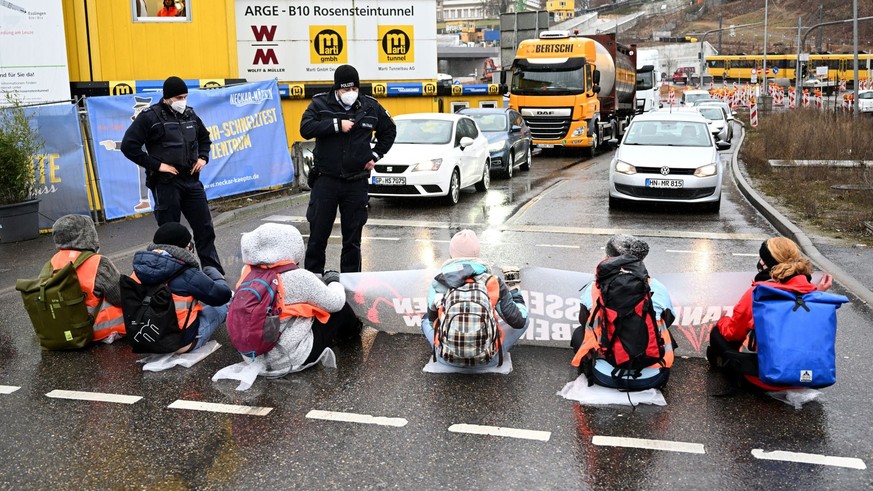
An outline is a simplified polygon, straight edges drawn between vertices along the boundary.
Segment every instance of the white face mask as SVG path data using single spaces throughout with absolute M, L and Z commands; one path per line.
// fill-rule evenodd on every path
M 340 97 L 342 102 L 347 106 L 352 106 L 358 98 L 358 91 L 349 91 L 344 93 Z
M 179 100 L 171 103 L 171 108 L 177 112 L 181 114 L 184 112 L 187 106 L 187 101 L 185 100 Z

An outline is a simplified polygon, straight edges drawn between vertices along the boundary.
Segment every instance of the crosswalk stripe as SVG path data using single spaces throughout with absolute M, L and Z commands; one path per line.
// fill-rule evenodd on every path
M 51 398 L 103 402 L 107 402 L 125 404 L 133 404 L 142 399 L 142 396 L 136 396 L 117 394 L 93 392 L 62 390 L 54 390 L 44 395 Z
M 451 432 L 505 437 L 543 441 L 548 441 L 552 432 L 502 427 L 489 426 L 469 424 L 454 424 L 447 429 Z
M 311 410 L 306 414 L 306 418 L 331 421 L 346 422 L 366 424 L 372 424 L 386 426 L 403 427 L 409 422 L 403 418 L 378 417 L 370 415 L 344 412 L 338 412 L 318 410 Z
M 611 446 L 635 448 L 668 451 L 705 454 L 704 444 L 673 441 L 661 440 L 642 439 L 621 437 L 603 436 L 596 435 L 592 439 L 592 444 L 600 446 Z
M 801 463 L 842 467 L 863 470 L 867 468 L 863 460 L 856 458 L 830 456 L 815 454 L 802 453 L 783 451 L 765 451 L 762 449 L 754 449 L 750 452 L 755 458 L 765 460 L 774 460 Z
M 255 416 L 264 416 L 270 413 L 273 408 L 269 407 L 261 407 L 212 403 L 184 400 L 176 400 L 168 406 L 168 408 L 177 409 L 182 409 L 222 413 L 248 415 Z

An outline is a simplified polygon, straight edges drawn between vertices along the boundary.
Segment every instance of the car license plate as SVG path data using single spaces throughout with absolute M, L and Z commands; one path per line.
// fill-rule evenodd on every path
M 556 146 L 553 144 L 538 144 L 536 145 L 540 148 L 546 148 L 548 149 L 553 148 Z
M 677 189 L 682 188 L 684 184 L 684 180 L 658 179 L 646 179 L 646 187 L 655 188 Z
M 375 185 L 382 185 L 395 186 L 405 185 L 406 181 L 405 177 L 385 177 L 373 176 L 371 183 Z

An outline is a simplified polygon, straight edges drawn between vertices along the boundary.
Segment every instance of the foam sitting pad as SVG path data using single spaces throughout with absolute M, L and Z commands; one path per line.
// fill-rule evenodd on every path
M 580 374 L 575 380 L 566 384 L 563 389 L 556 394 L 568 399 L 573 400 L 585 405 L 626 405 L 649 404 L 661 406 L 666 406 L 666 401 L 659 389 L 649 389 L 641 391 L 623 392 L 618 389 L 609 388 L 596 385 L 589 386 L 587 379 L 584 374 Z
M 450 373 L 473 374 L 483 374 L 487 373 L 508 374 L 512 371 L 512 361 L 509 353 L 504 353 L 503 365 L 490 367 L 457 367 L 434 361 L 432 356 L 428 358 L 428 363 L 424 366 L 423 371 L 427 373 Z
M 178 354 L 153 354 L 137 360 L 138 363 L 143 363 L 143 370 L 146 371 L 156 372 L 166 370 L 178 366 L 189 368 L 202 360 L 222 346 L 217 341 L 211 340 L 198 349 L 188 353 Z
M 247 390 L 251 387 L 258 376 L 270 377 L 274 378 L 301 371 L 316 365 L 320 364 L 330 368 L 336 368 L 336 357 L 334 352 L 330 348 L 326 348 L 322 353 L 317 360 L 311 363 L 297 367 L 287 371 L 281 372 L 269 371 L 263 361 L 263 357 L 257 357 L 254 362 L 246 360 L 219 370 L 212 378 L 214 382 L 220 380 L 236 380 L 240 382 L 236 389 L 238 391 L 243 391 Z

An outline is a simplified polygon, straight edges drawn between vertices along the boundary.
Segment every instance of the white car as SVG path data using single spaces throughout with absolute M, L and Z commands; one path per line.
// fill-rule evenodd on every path
M 705 100 L 697 103 L 695 107 L 713 106 L 720 107 L 724 110 L 726 120 L 731 124 L 734 120 L 737 112 L 732 109 L 728 103 L 723 101 L 717 100 Z
M 708 90 L 685 90 L 682 94 L 681 103 L 687 107 L 690 107 L 694 106 L 698 103 L 707 100 L 714 100 L 710 94 Z
M 727 120 L 724 112 L 722 108 L 713 106 L 695 106 L 699 113 L 707 119 L 710 131 L 718 140 L 730 143 L 732 139 L 733 135 L 732 125 Z
M 458 114 L 430 113 L 415 113 L 397 116 L 393 119 L 397 128 L 397 135 L 391 150 L 377 162 L 370 176 L 369 195 L 375 197 L 444 197 L 447 203 L 453 205 L 458 203 L 461 189 L 474 184 L 479 192 L 487 191 L 490 185 L 490 156 L 487 139 L 470 117 Z
M 873 90 L 860 90 L 858 94 L 858 108 L 860 113 L 873 113 Z
M 695 203 L 715 212 L 719 210 L 721 199 L 723 166 L 717 150 L 731 147 L 727 142 L 715 142 L 704 116 L 692 111 L 667 112 L 657 111 L 639 115 L 633 119 L 624 136 L 609 167 L 609 207 L 616 207 L 627 201 L 646 202 Z

